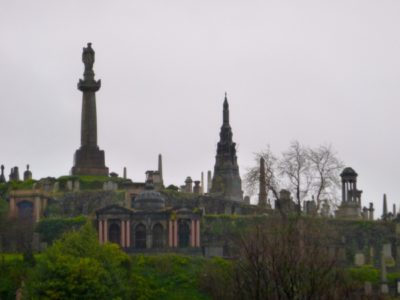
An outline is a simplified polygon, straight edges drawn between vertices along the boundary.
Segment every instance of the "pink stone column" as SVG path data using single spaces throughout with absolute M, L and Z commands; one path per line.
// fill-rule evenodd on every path
M 174 247 L 178 247 L 178 231 L 177 220 L 175 220 L 173 221 L 174 225 Z
M 130 237 L 131 237 L 130 232 L 130 220 L 127 220 L 126 223 L 126 234 L 127 232 L 126 247 L 130 248 L 129 247 L 131 246 Z
M 196 247 L 200 247 L 200 220 L 196 220 L 195 222 L 196 224 Z
M 172 222 L 174 221 L 169 220 L 168 225 L 168 243 L 169 247 L 173 248 L 172 247 L 174 246 L 173 239 L 173 227 Z
M 104 221 L 104 243 L 107 243 L 108 241 L 108 223 L 106 218 Z
M 195 220 L 191 220 L 190 233 L 190 245 L 191 247 L 195 247 L 196 246 L 195 243 L 196 230 L 195 225 Z
M 98 220 L 98 231 L 99 243 L 102 244 L 103 244 L 102 229 L 102 221 L 100 220 Z
M 121 227 L 120 225 L 121 231 L 121 244 L 122 248 L 125 248 L 126 247 L 125 238 L 125 221 L 123 220 L 121 220 Z

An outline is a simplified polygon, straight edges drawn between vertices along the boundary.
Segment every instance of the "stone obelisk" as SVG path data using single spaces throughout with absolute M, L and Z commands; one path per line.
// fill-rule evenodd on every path
M 79 80 L 78 85 L 78 89 L 83 92 L 82 103 L 81 128 L 81 147 L 75 152 L 74 161 L 74 165 L 71 171 L 71 175 L 91 175 L 108 176 L 108 169 L 105 165 L 105 158 L 104 151 L 100 150 L 97 144 L 97 124 L 96 101 L 96 97 L 95 93 L 101 88 L 101 80 L 96 81 L 94 78 L 95 76 L 93 69 L 93 65 L 95 60 L 95 53 L 91 46 L 91 43 L 88 43 L 86 48 L 83 48 L 82 60 L 84 64 L 85 68 L 83 76 L 85 78 Z

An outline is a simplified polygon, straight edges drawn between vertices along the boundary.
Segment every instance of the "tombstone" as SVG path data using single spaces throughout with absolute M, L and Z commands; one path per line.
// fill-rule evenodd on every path
M 190 193 L 194 192 L 193 191 L 193 189 L 192 185 L 193 181 L 190 176 L 188 176 L 185 181 L 185 192 Z
M 368 281 L 364 282 L 364 293 L 367 297 L 368 296 L 372 295 L 372 283 Z
M 111 178 L 118 178 L 119 175 L 117 173 L 113 172 L 112 172 L 109 174 Z
M 374 247 L 370 246 L 369 249 L 369 263 L 370 265 L 374 265 Z
M 73 182 L 70 180 L 68 180 L 66 184 L 66 187 L 68 191 L 72 191 L 73 187 Z
M 356 253 L 355 256 L 355 265 L 358 266 L 363 266 L 365 263 L 365 255 L 362 253 Z
M 383 246 L 382 251 L 385 259 L 389 257 L 392 257 L 392 251 L 391 244 L 389 243 L 385 243 L 387 244 L 383 244 Z
M 212 185 L 212 174 L 210 170 L 207 173 L 207 193 L 210 193 Z
M 362 219 L 364 220 L 368 220 L 369 218 L 368 209 L 367 207 L 363 207 L 361 215 L 362 215 Z
M 73 188 L 74 192 L 78 192 L 80 189 L 80 182 L 79 180 L 75 180 L 73 186 Z
M 312 196 L 312 200 L 309 200 L 305 201 L 305 213 L 308 215 L 315 215 L 317 213 L 317 209 L 316 204 L 314 198 L 314 196 Z
M 197 195 L 201 194 L 200 193 L 200 181 L 196 180 L 197 181 L 194 181 L 195 186 L 194 187 L 193 193 Z
M 389 289 L 387 281 L 387 271 L 386 266 L 384 253 L 382 253 L 381 258 L 381 293 L 383 294 L 387 294 L 389 293 Z
M 4 165 L 1 165 L 0 181 L 0 183 L 5 183 L 6 181 L 6 179 L 4 175 Z
M 245 196 L 244 199 L 244 203 L 250 205 L 250 197 L 249 196 Z
M 9 180 L 12 181 L 20 181 L 19 172 L 19 171 L 18 167 L 13 167 L 11 170 L 9 177 Z
M 369 220 L 373 220 L 374 218 L 374 209 L 373 204 L 371 201 L 369 204 Z
M 56 193 L 59 191 L 59 182 L 58 181 L 54 183 L 53 188 L 53 192 Z
M 32 179 L 32 172 L 28 169 L 30 168 L 29 164 L 25 167 L 27 168 L 25 172 L 24 173 L 24 181 L 27 181 Z
M 330 206 L 327 200 L 323 200 L 321 211 L 321 216 L 325 217 L 329 217 L 330 213 Z

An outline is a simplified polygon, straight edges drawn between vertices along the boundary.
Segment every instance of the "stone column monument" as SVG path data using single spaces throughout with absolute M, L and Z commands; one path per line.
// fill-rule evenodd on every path
M 78 89 L 83 92 L 82 103 L 81 128 L 81 147 L 75 152 L 74 159 L 74 165 L 71 171 L 71 175 L 95 175 L 108 176 L 108 169 L 105 165 L 105 158 L 104 151 L 100 150 L 97 144 L 97 124 L 96 101 L 95 93 L 101 88 L 101 80 L 95 81 L 94 76 L 93 66 L 95 59 L 95 53 L 91 46 L 91 43 L 88 43 L 86 48 L 83 48 L 82 60 L 85 67 L 83 76 L 85 78 L 79 80 L 78 85 Z

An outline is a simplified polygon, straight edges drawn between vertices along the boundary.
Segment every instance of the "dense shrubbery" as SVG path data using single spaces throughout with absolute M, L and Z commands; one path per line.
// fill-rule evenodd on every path
M 131 284 L 133 287 L 135 299 L 146 300 L 155 299 L 173 300 L 199 299 L 197 300 L 209 299 L 206 295 L 201 292 L 198 287 L 198 280 L 199 274 L 206 261 L 203 257 L 193 257 L 171 254 L 152 256 L 138 255 L 132 257 L 132 273 Z
M 58 240 L 44 252 L 33 269 L 26 281 L 25 295 L 30 299 L 130 299 L 130 286 L 128 283 L 128 277 L 130 269 L 130 263 L 129 256 L 122 252 L 117 245 L 113 244 L 99 245 L 96 234 L 89 222 L 78 231 L 70 233 L 60 240 Z
M 51 243 L 55 240 L 60 238 L 66 232 L 79 229 L 86 221 L 86 217 L 82 216 L 71 218 L 64 218 L 58 217 L 42 219 L 37 225 L 36 230 L 41 236 L 41 238 L 44 242 Z
M 28 268 L 24 263 L 22 259 L 22 255 L 4 255 L 0 254 L 0 299 L 5 300 L 11 299 L 14 300 L 16 297 L 16 292 L 21 284 L 21 280 L 25 275 Z

